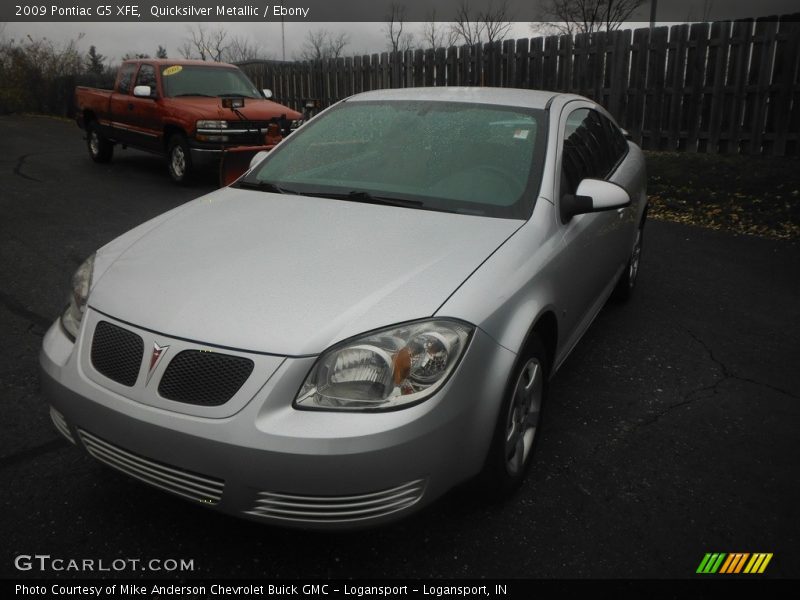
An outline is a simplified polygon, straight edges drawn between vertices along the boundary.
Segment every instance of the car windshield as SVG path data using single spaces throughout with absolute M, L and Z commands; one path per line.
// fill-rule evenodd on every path
M 260 93 L 244 74 L 239 69 L 220 67 L 206 67 L 199 65 L 175 65 L 162 67 L 161 71 L 164 94 L 169 97 L 184 96 L 209 96 L 213 97 L 226 95 L 241 96 L 252 98 L 261 98 Z
M 270 154 L 240 185 L 276 192 L 324 196 L 349 200 L 395 204 L 417 208 L 509 218 L 528 219 L 539 187 L 545 146 L 544 111 L 540 110 L 482 104 L 436 101 L 351 101 L 342 103 L 311 121 Z

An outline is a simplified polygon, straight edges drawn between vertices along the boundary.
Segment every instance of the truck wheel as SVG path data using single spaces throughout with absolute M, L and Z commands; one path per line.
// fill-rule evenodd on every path
M 188 182 L 190 178 L 192 170 L 191 157 L 189 146 L 184 135 L 180 134 L 174 134 L 169 138 L 168 145 L 168 168 L 171 178 L 177 183 L 184 184 Z
M 92 121 L 87 124 L 87 146 L 88 152 L 93 161 L 99 163 L 107 163 L 112 159 L 113 153 L 113 144 L 100 133 L 98 124 Z

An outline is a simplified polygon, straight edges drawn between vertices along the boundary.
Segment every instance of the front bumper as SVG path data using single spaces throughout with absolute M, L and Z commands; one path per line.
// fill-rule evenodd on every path
M 127 325 L 88 310 L 78 342 L 73 345 L 56 322 L 46 334 L 40 358 L 43 394 L 52 406 L 58 429 L 98 459 L 141 480 L 194 501 L 234 515 L 291 526 L 326 529 L 349 528 L 393 520 L 417 510 L 480 470 L 490 444 L 500 400 L 515 356 L 477 329 L 459 367 L 444 387 L 429 400 L 406 409 L 382 413 L 344 413 L 294 410 L 291 403 L 315 358 L 277 358 L 277 369 L 254 370 L 253 395 L 243 400 L 235 398 L 233 408 L 198 409 L 181 407 L 180 413 L 170 401 L 139 394 L 135 388 L 144 383 L 145 364 L 138 385 L 124 393 L 110 381 L 106 384 L 87 359 L 93 327 L 100 318 L 125 327 L 145 337 L 156 335 L 160 343 L 191 344 Z

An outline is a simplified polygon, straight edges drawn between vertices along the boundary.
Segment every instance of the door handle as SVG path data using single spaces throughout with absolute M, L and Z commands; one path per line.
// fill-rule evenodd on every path
M 134 107 L 133 103 L 128 102 L 130 103 L 128 103 L 128 109 L 133 111 Z

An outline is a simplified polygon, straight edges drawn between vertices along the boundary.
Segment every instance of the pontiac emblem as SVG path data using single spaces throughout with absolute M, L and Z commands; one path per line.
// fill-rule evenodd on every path
M 151 356 L 150 363 L 145 385 L 148 385 L 154 373 L 156 368 L 165 354 L 169 347 L 169 345 L 161 346 L 154 342 Z

